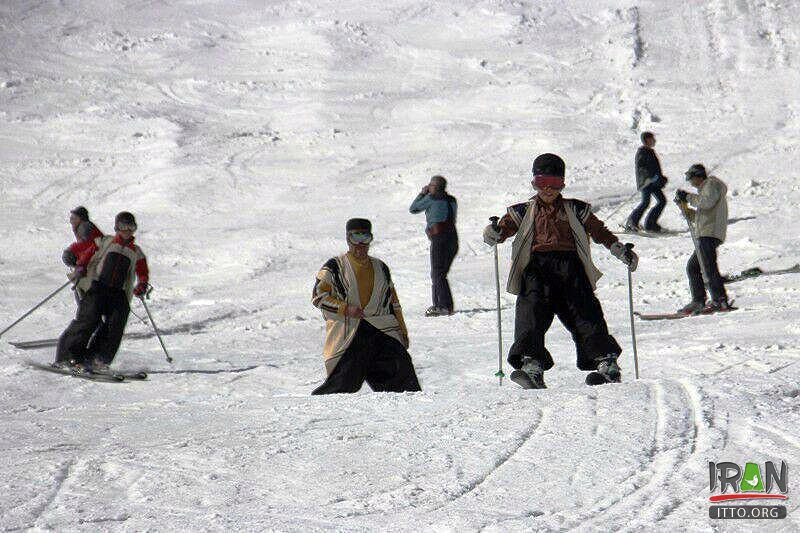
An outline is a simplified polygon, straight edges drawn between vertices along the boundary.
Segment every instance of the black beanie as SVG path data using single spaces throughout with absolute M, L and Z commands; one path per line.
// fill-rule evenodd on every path
M 692 164 L 688 170 L 685 174 L 687 180 L 693 177 L 699 177 L 705 179 L 708 177 L 705 167 L 701 164 Z
M 88 221 L 89 217 L 88 210 L 82 206 L 78 206 L 70 211 L 70 213 L 75 215 L 83 221 Z
M 565 162 L 558 156 L 551 153 L 545 153 L 536 157 L 533 163 L 532 172 L 534 176 L 541 175 L 555 176 L 564 178 L 565 174 Z
M 650 138 L 655 138 L 654 134 L 650 131 L 646 131 L 641 133 L 640 138 L 642 144 L 645 144 L 646 140 Z
M 362 230 L 371 233 L 372 226 L 370 221 L 368 219 L 360 218 L 353 218 L 348 220 L 346 224 L 346 232 L 358 230 Z
M 136 222 L 135 218 L 133 214 L 129 212 L 121 212 L 116 215 L 115 220 L 115 229 L 121 224 L 131 225 L 136 227 Z

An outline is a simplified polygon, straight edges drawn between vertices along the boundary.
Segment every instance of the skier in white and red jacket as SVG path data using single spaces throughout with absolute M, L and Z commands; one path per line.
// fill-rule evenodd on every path
M 142 296 L 148 291 L 149 272 L 146 259 L 141 249 L 135 244 L 133 235 L 137 228 L 134 216 L 128 212 L 120 212 L 115 219 L 115 235 L 96 238 L 77 258 L 74 275 L 79 279 L 86 277 L 92 282 L 79 304 L 77 315 L 60 337 L 56 353 L 56 365 L 88 367 L 97 370 L 105 370 L 113 360 L 119 348 L 130 311 L 130 301 L 133 295 Z M 107 332 L 102 339 L 95 339 L 91 346 L 87 346 L 92 335 L 104 321 Z

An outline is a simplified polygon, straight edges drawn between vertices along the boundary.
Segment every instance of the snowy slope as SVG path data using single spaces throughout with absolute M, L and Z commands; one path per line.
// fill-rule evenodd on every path
M 488 217 L 529 196 L 531 158 L 546 150 L 567 159 L 567 194 L 592 202 L 600 219 L 612 214 L 633 191 L 633 154 L 640 130 L 654 130 L 671 197 L 690 163 L 703 162 L 728 184 L 731 226 L 719 260 L 723 271 L 789 266 L 799 261 L 797 160 L 800 150 L 799 3 L 764 0 L 640 1 L 305 2 L 307 1 L 5 1 L 0 8 L 0 328 L 10 323 L 66 279 L 58 256 L 72 237 L 66 220 L 69 209 L 83 203 L 103 230 L 110 230 L 115 212 L 134 211 L 156 289 L 151 306 L 176 363 L 168 365 L 154 337 L 125 341 L 116 360 L 120 368 L 151 370 L 148 383 L 99 384 L 31 371 L 24 360 L 51 361 L 52 349 L 26 352 L 0 344 L 0 451 L 0 526 L 5 530 L 362 530 L 795 531 L 800 529 L 796 469 L 800 462 L 800 277 L 791 275 L 745 281 L 729 287 L 739 312 L 663 323 L 636 322 L 642 380 L 633 381 L 625 269 L 600 246 L 594 257 L 605 274 L 597 290 L 612 332 L 623 346 L 624 384 L 588 389 L 574 366 L 574 348 L 563 326 L 555 323 L 547 339 L 558 366 L 546 375 L 550 389 L 533 393 L 493 379 L 497 363 L 495 314 L 492 256 L 479 237 Z M 370 217 L 377 235 L 372 252 L 390 264 L 411 332 L 411 350 L 424 391 L 417 394 L 360 394 L 325 398 L 308 396 L 322 378 L 323 321 L 309 301 L 314 275 L 325 259 L 344 250 L 343 223 L 352 216 Z M 710 521 L 707 461 L 781 461 L 790 464 L 789 518 L 779 522 Z M 421 318 L 429 302 L 428 248 L 423 219 L 407 213 L 408 204 L 433 172 L 447 176 L 460 203 L 461 250 L 450 277 L 460 314 L 434 320 Z M 689 238 L 633 239 L 642 259 L 635 275 L 634 304 L 643 311 L 671 310 L 689 300 L 683 267 L 692 247 Z M 14 340 L 58 336 L 75 309 L 67 290 L 2 338 Z M 513 297 L 503 294 L 506 349 L 513 329 Z M 670 204 L 662 223 L 680 229 L 679 212 Z M 606 222 L 614 228 L 632 207 L 631 201 Z M 132 315 L 129 332 L 148 331 Z M 500 248 L 506 273 L 510 246 Z

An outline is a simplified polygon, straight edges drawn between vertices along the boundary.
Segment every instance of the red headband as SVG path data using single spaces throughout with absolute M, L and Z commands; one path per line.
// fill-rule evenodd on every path
M 542 189 L 548 187 L 556 189 L 563 189 L 565 186 L 565 182 L 564 177 L 560 176 L 546 175 L 535 175 L 532 184 L 534 187 Z

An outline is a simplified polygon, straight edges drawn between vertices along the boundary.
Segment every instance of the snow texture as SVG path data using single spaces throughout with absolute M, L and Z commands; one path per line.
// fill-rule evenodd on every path
M 625 268 L 599 245 L 592 248 L 604 276 L 596 290 L 612 332 L 623 346 L 623 384 L 589 388 L 574 364 L 574 346 L 562 325 L 555 323 L 546 341 L 558 364 L 546 377 L 550 390 L 526 392 L 507 382 L 498 388 L 493 254 L 480 238 L 488 217 L 530 196 L 530 164 L 536 153 L 557 152 L 567 160 L 567 196 L 585 199 L 615 229 L 633 206 L 633 157 L 641 130 L 655 131 L 671 198 L 689 164 L 701 161 L 728 185 L 732 222 L 719 258 L 723 272 L 797 264 L 800 234 L 797 164 L 800 156 L 800 4 L 768 0 L 660 1 L 392 1 L 35 0 L 0 4 L 0 325 L 8 325 L 65 280 L 59 253 L 71 240 L 68 209 L 85 204 L 100 228 L 110 232 L 116 212 L 129 209 L 139 218 L 138 242 L 149 256 L 154 293 L 150 305 L 176 363 L 168 365 L 154 336 L 126 339 L 115 363 L 123 370 L 148 369 L 149 381 L 106 385 L 33 371 L 24 360 L 50 361 L 53 348 L 24 352 L 4 343 L 0 348 L 0 527 L 5 530 L 557 531 L 797 531 L 800 527 L 800 364 L 800 277 L 791 275 L 752 279 L 728 287 L 738 312 L 667 322 L 636 322 L 642 380 L 633 380 Z M 353 215 L 372 218 L 376 237 L 371 253 L 390 264 L 410 329 L 412 351 L 424 392 L 310 397 L 322 378 L 323 320 L 309 302 L 314 275 L 326 259 L 344 250 L 344 222 Z M 707 461 L 757 462 L 786 460 L 790 468 L 789 518 L 779 521 L 710 521 Z M 447 176 L 460 205 L 461 251 L 450 274 L 458 314 L 426 320 L 431 288 L 423 217 L 408 214 L 408 203 L 435 172 Z M 634 279 L 634 305 L 643 312 L 671 311 L 689 300 L 684 270 L 692 242 L 686 235 L 657 239 L 627 236 L 642 258 Z M 4 341 L 57 337 L 75 311 L 67 289 L 4 336 Z M 502 294 L 505 350 L 510 346 L 514 298 Z M 672 229 L 684 227 L 678 211 L 670 204 L 661 222 Z M 508 272 L 510 245 L 501 246 L 501 275 Z M 131 316 L 130 333 L 149 331 Z

